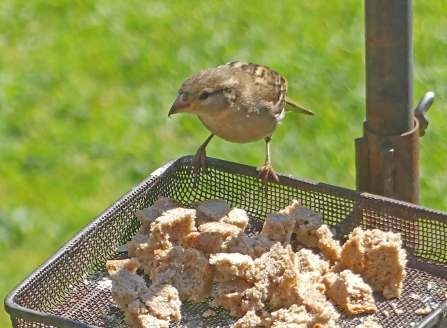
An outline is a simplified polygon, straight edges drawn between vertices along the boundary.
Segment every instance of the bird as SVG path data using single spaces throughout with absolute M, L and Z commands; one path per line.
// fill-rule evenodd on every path
M 287 96 L 288 86 L 287 80 L 280 74 L 268 67 L 243 61 L 234 61 L 219 66 L 202 70 L 186 79 L 180 86 L 177 97 L 169 111 L 168 117 L 174 114 L 187 113 L 196 115 L 211 134 L 198 149 L 191 162 L 196 179 L 202 169 L 207 174 L 206 161 L 206 148 L 213 137 L 217 136 L 227 141 L 235 143 L 248 143 L 264 139 L 266 156 L 264 165 L 258 171 L 258 177 L 266 187 L 270 175 L 276 182 L 280 182 L 272 166 L 270 148 L 273 133 L 289 111 L 307 115 L 315 115 L 314 112 L 296 103 Z

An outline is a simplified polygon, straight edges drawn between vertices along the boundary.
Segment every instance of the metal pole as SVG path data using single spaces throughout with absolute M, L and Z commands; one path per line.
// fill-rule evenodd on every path
M 413 62 L 412 37 L 412 0 L 365 0 L 365 32 L 366 54 L 366 120 L 364 124 L 364 137 L 356 140 L 357 189 L 418 204 L 419 198 L 419 122 L 414 119 L 413 102 L 413 84 L 412 80 Z
M 365 12 L 366 24 L 365 28 L 366 38 L 366 126 L 369 131 L 382 135 L 400 135 L 414 128 L 413 101 L 413 60 L 412 37 L 412 0 L 365 0 Z

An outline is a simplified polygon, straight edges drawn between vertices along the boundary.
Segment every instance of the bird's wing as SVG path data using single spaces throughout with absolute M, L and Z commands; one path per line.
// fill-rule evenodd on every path
M 295 103 L 295 102 L 286 96 L 285 98 L 286 104 L 286 111 L 291 111 L 295 113 L 308 115 L 315 116 L 315 113 L 312 111 Z
M 285 107 L 288 84 L 285 78 L 277 72 L 266 66 L 258 65 L 241 61 L 238 61 L 227 63 L 218 67 L 219 68 L 230 68 L 237 69 L 250 75 L 254 84 L 260 89 L 262 90 L 262 95 L 265 101 L 273 103 L 275 108 L 282 110 Z

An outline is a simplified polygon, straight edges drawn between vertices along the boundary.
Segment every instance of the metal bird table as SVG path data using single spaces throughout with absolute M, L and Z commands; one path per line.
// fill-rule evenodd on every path
M 415 120 L 412 103 L 411 1 L 367 1 L 365 5 L 367 22 L 367 118 L 364 128 L 364 137 L 356 141 L 358 192 L 338 187 L 279 174 L 279 182 L 270 181 L 266 192 L 257 178 L 257 170 L 253 167 L 209 158 L 205 161 L 209 172 L 196 181 L 190 166 L 191 156 L 174 159 L 155 171 L 97 217 L 12 291 L 5 300 L 5 308 L 10 315 L 14 327 L 126 327 L 123 316 L 111 299 L 110 284 L 105 267 L 106 260 L 124 256 L 115 249 L 128 241 L 138 231 L 140 224 L 135 215 L 136 210 L 150 206 L 160 195 L 174 198 L 187 207 L 193 207 L 196 202 L 214 198 L 223 199 L 231 205 L 246 209 L 252 223 L 261 222 L 267 213 L 280 210 L 296 199 L 304 206 L 323 214 L 323 221 L 334 228 L 338 239 L 344 241 L 355 227 L 374 228 L 401 233 L 404 246 L 408 253 L 407 275 L 402 296 L 398 299 L 388 300 L 375 293 L 378 310 L 376 317 L 383 327 L 413 327 L 422 328 L 447 327 L 447 213 L 414 205 L 418 200 L 417 139 L 426 126 L 425 112 L 433 100 L 433 94 L 427 94 L 418 107 Z M 171 327 L 226 327 L 235 321 L 225 310 L 218 308 L 215 315 L 207 318 L 201 316 L 209 307 L 206 300 L 197 304 L 182 302 L 182 322 L 173 323 Z M 364 319 L 360 316 L 351 317 L 341 311 L 340 327 L 357 327 Z M 429 306 L 432 310 L 427 316 L 420 316 L 414 311 Z M 258 233 L 253 223 L 246 232 L 252 234 Z M 402 61 L 391 61 L 397 55 L 407 59 Z M 374 67 L 385 67 L 374 75 Z M 364 191 L 400 199 L 385 198 Z M 389 84 L 380 84 L 383 78 Z

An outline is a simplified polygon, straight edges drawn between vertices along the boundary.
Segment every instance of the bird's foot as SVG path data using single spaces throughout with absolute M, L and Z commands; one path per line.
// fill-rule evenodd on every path
M 263 183 L 264 188 L 267 189 L 267 187 L 269 176 L 271 176 L 275 181 L 279 182 L 279 180 L 277 176 L 272 167 L 270 162 L 266 162 L 258 171 L 258 177 Z
M 198 177 L 202 170 L 205 174 L 208 174 L 208 171 L 206 167 L 206 161 L 205 163 L 206 157 L 206 152 L 205 147 L 200 147 L 197 151 L 196 155 L 192 158 L 191 163 L 194 173 L 194 184 L 196 184 Z

